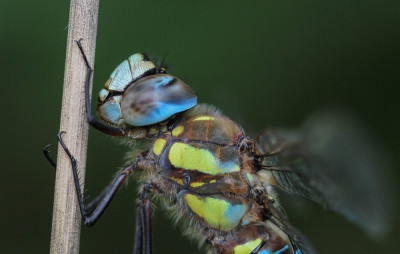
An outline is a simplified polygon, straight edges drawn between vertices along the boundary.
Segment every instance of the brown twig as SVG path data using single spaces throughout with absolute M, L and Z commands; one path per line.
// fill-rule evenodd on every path
M 86 153 L 87 147 L 88 127 L 85 110 L 84 87 L 86 72 L 86 67 L 75 41 L 82 38 L 82 43 L 90 63 L 93 67 L 96 38 L 99 0 L 71 0 L 69 20 L 65 69 L 60 129 L 66 132 L 63 136 L 64 141 L 78 162 L 79 173 L 83 184 L 85 172 Z M 79 244 L 81 220 L 72 174 L 70 160 L 59 145 L 58 154 L 56 180 L 54 200 L 52 230 L 50 252 L 52 254 L 69 253 L 79 253 Z

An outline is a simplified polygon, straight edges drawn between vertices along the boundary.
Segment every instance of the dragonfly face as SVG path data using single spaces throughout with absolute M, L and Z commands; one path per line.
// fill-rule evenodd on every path
M 330 128 L 321 139 L 313 130 L 323 126 L 334 126 L 325 122 L 314 123 L 305 131 L 263 130 L 253 139 L 247 136 L 241 127 L 212 107 L 198 104 L 194 93 L 183 81 L 165 73 L 164 69 L 158 68 L 142 54 L 134 54 L 116 68 L 99 95 L 98 113 L 103 122 L 99 122 L 92 117 L 88 106 L 88 120 L 92 126 L 110 135 L 150 140 L 148 148 L 137 156 L 135 160 L 122 171 L 105 191 L 89 205 L 80 202 L 82 216 L 86 225 L 92 226 L 102 214 L 119 188 L 134 170 L 142 171 L 142 190 L 138 198 L 135 245 L 134 253 L 151 253 L 151 204 L 149 192 L 159 197 L 168 210 L 173 210 L 177 220 L 183 221 L 185 231 L 202 243 L 213 253 L 241 254 L 256 253 L 264 254 L 303 253 L 315 253 L 307 241 L 288 221 L 276 204 L 272 185 L 294 194 L 314 200 L 350 218 L 359 217 L 355 222 L 361 226 L 373 222 L 375 227 L 378 222 L 374 211 L 364 209 L 361 196 L 368 198 L 369 186 L 344 185 L 339 188 L 331 188 L 337 179 L 323 176 L 324 168 L 332 169 L 339 177 L 346 177 L 347 172 L 354 171 L 353 165 L 359 165 L 360 161 L 348 161 L 348 167 L 335 168 L 335 164 L 325 158 L 334 151 L 336 161 L 352 152 L 350 143 L 341 148 L 326 142 L 327 137 L 338 140 L 343 133 Z M 332 190 L 356 194 L 341 196 Z M 74 176 L 79 183 L 78 175 L 73 167 Z M 59 140 L 68 153 L 59 134 Z M 344 151 L 344 156 L 338 155 L 338 151 Z M 78 184 L 76 193 L 82 193 Z M 342 202 L 335 202 L 339 195 Z M 86 101 L 90 103 L 88 90 Z M 83 48 L 77 42 L 83 54 Z M 319 145 L 318 140 L 324 141 Z

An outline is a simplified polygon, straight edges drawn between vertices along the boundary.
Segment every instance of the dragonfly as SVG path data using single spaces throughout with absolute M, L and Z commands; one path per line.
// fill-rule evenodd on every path
M 76 191 L 83 223 L 89 227 L 93 226 L 103 214 L 120 188 L 133 172 L 141 172 L 139 180 L 140 190 L 137 201 L 134 254 L 152 253 L 152 205 L 155 199 L 159 200 L 168 211 L 173 211 L 175 219 L 182 224 L 184 233 L 202 244 L 208 253 L 243 254 L 255 253 L 264 254 L 307 254 L 316 252 L 305 236 L 289 222 L 277 199 L 277 189 L 311 200 L 342 215 L 371 234 L 378 234 L 385 226 L 380 203 L 382 199 L 377 187 L 373 177 L 376 164 L 370 163 L 373 157 L 362 139 L 354 138 L 359 136 L 358 129 L 346 124 L 341 115 L 318 116 L 310 119 L 299 129 L 265 128 L 253 138 L 246 135 L 242 127 L 212 106 L 199 104 L 193 90 L 180 79 L 168 74 L 164 67 L 158 66 L 143 53 L 134 54 L 120 64 L 112 73 L 99 94 L 97 112 L 100 120 L 92 115 L 89 86 L 93 70 L 88 61 L 79 39 L 77 43 L 87 68 L 87 77 L 85 85 L 86 110 L 88 123 L 96 129 L 108 135 L 122 138 L 128 142 L 146 140 L 146 149 L 129 152 L 130 162 L 103 191 L 90 204 L 85 204 L 78 174 L 77 162 L 62 140 L 63 131 L 58 134 L 58 139 L 71 162 Z M 44 152 L 49 161 L 55 165 L 46 146 Z M 360 180 L 361 172 L 364 180 Z

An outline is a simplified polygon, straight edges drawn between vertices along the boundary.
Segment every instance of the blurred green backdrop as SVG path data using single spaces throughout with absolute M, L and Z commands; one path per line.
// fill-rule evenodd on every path
M 400 137 L 399 55 L 400 35 L 399 1 L 146 1 L 125 1 L 101 1 L 100 5 L 94 88 L 94 95 L 101 88 L 111 72 L 120 62 L 134 52 L 147 52 L 159 59 L 168 53 L 166 60 L 170 73 L 184 80 L 197 92 L 200 102 L 216 105 L 227 115 L 239 123 L 252 135 L 265 126 L 297 126 L 312 112 L 330 105 L 342 107 L 362 119 L 384 146 L 394 161 L 395 169 L 399 169 Z M 68 18 L 69 2 L 44 0 L 34 1 L 1 0 L 0 5 L 0 50 L 3 104 L 1 159 L 0 210 L 0 253 L 45 253 L 49 251 L 55 173 L 43 157 L 41 149 L 47 143 L 55 143 L 59 124 Z M 373 240 L 341 217 L 312 204 L 306 204 L 305 209 L 294 211 L 286 198 L 283 204 L 292 222 L 307 235 L 320 253 L 397 253 L 400 248 L 400 231 L 397 219 L 389 236 L 380 241 Z M 123 189 L 98 224 L 92 229 L 82 228 L 81 253 L 131 253 L 134 233 L 135 186 Z M 113 142 L 111 138 L 92 130 L 90 134 L 86 183 L 87 193 L 92 197 L 106 185 L 122 162 L 125 148 Z M 201 253 L 194 244 L 186 240 L 161 211 L 156 211 L 154 222 L 154 253 Z M 381 168 L 382 172 L 396 185 L 400 179 L 398 171 Z

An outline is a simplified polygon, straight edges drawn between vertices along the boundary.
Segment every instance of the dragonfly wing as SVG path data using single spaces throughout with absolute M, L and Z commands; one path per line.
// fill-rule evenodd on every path
M 271 215 L 268 221 L 272 223 L 287 235 L 291 244 L 295 254 L 316 254 L 314 247 L 310 243 L 306 237 L 296 228 L 292 226 L 287 218 L 283 213 L 273 206 L 269 206 L 268 208 L 271 213 Z
M 382 153 L 373 143 L 362 127 L 351 118 L 343 115 L 335 114 L 313 117 L 299 130 L 264 129 L 256 136 L 256 153 L 259 158 L 259 170 L 258 174 L 268 182 L 290 193 L 310 199 L 345 216 L 349 220 L 358 225 L 372 235 L 377 236 L 385 232 L 389 223 L 387 213 L 387 194 L 383 189 L 380 175 L 388 165 L 381 155 Z

